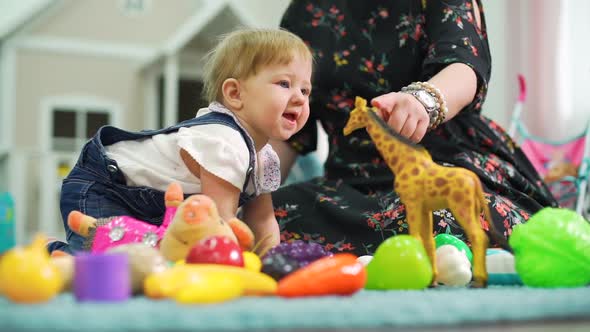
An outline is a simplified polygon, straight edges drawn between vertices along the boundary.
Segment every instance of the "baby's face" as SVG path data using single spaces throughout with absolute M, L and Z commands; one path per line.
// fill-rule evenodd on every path
M 240 117 L 242 121 L 245 121 L 253 132 L 254 139 L 266 140 L 271 139 L 286 140 L 301 129 L 309 117 L 309 97 L 311 90 L 311 84 L 312 66 L 311 59 L 306 59 L 296 55 L 289 64 L 282 65 L 278 64 L 260 68 L 256 74 L 241 82 L 241 97 L 244 107 Z

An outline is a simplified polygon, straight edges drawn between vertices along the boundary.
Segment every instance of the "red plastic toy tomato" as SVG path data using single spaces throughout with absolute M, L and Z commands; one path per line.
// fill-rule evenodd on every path
M 227 237 L 223 236 L 212 236 L 200 241 L 191 248 L 186 258 L 186 263 L 193 264 L 203 264 L 207 263 L 212 264 L 220 264 L 231 265 L 240 267 L 244 267 L 244 261 L 242 251 L 238 244 Z

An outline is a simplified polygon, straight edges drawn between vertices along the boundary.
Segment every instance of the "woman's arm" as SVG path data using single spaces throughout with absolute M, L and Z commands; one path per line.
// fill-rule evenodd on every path
M 370 103 L 381 111 L 378 114 L 389 124 L 392 129 L 415 142 L 420 142 L 424 136 L 430 123 L 428 114 L 424 106 L 413 96 L 406 93 L 392 92 L 374 98 Z M 445 119 L 447 121 L 455 116 L 462 109 L 470 103 L 474 98 L 477 86 L 477 79 L 474 71 L 467 65 L 460 63 L 455 63 L 446 67 L 428 81 L 438 88 L 444 96 L 447 104 L 448 112 Z
M 439 89 L 445 98 L 448 110 L 445 121 L 447 121 L 459 113 L 463 108 L 471 103 L 475 97 L 477 86 L 477 78 L 475 73 L 472 68 L 462 63 L 453 63 L 442 70 L 430 79 L 428 83 L 431 83 Z
M 250 228 L 254 234 L 255 239 L 256 254 L 263 254 L 269 249 L 279 244 L 280 240 L 280 233 L 279 226 L 275 217 L 271 194 L 267 193 L 259 196 L 245 204 L 242 209 L 243 215 L 242 219 Z
M 429 119 L 425 107 L 414 97 L 408 94 L 393 92 L 376 97 L 370 103 L 380 110 L 379 114 L 392 128 L 403 136 L 419 143 L 426 133 L 429 125 Z M 432 76 L 429 82 L 440 90 L 446 101 L 447 111 L 445 122 L 453 118 L 466 106 L 473 102 L 478 86 L 477 75 L 473 68 L 461 62 L 455 62 L 445 67 Z M 444 41 L 444 46 L 449 44 L 448 38 L 461 38 L 464 31 L 460 29 L 458 34 L 448 27 L 440 27 L 430 32 L 436 32 L 438 38 Z M 477 29 L 481 29 L 481 14 L 476 0 L 471 2 L 475 18 L 474 24 Z M 430 9 L 434 13 L 444 13 L 443 9 L 439 6 Z M 434 22 L 440 22 L 440 18 L 433 17 Z M 456 23 L 447 21 L 447 25 Z
M 290 171 L 294 164 L 298 155 L 294 149 L 285 141 L 271 140 L 270 143 L 274 150 L 277 154 L 280 160 L 281 180 L 282 184 L 288 176 Z

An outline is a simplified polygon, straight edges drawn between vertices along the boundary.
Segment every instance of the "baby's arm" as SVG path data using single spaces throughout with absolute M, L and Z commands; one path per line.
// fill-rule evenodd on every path
M 199 178 L 201 182 L 202 193 L 210 197 L 216 204 L 219 214 L 224 220 L 228 220 L 232 218 L 236 217 L 237 209 L 239 201 L 239 197 L 241 190 L 230 183 L 220 178 L 209 172 L 198 164 L 183 148 L 180 152 L 182 159 L 191 172 L 193 174 Z
M 271 194 L 267 193 L 259 196 L 250 201 L 243 206 L 243 217 L 244 221 L 254 233 L 257 253 L 262 253 L 274 246 L 278 245 L 280 241 L 280 232 L 278 224 L 274 214 L 274 210 L 272 202 Z

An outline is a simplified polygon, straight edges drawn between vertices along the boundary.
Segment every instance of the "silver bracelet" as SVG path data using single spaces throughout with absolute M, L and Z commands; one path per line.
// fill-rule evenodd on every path
M 409 85 L 400 89 L 402 93 L 412 94 L 425 108 L 429 116 L 430 120 L 428 130 L 434 129 L 444 122 L 448 111 L 444 95 L 435 86 L 428 82 L 414 82 Z

